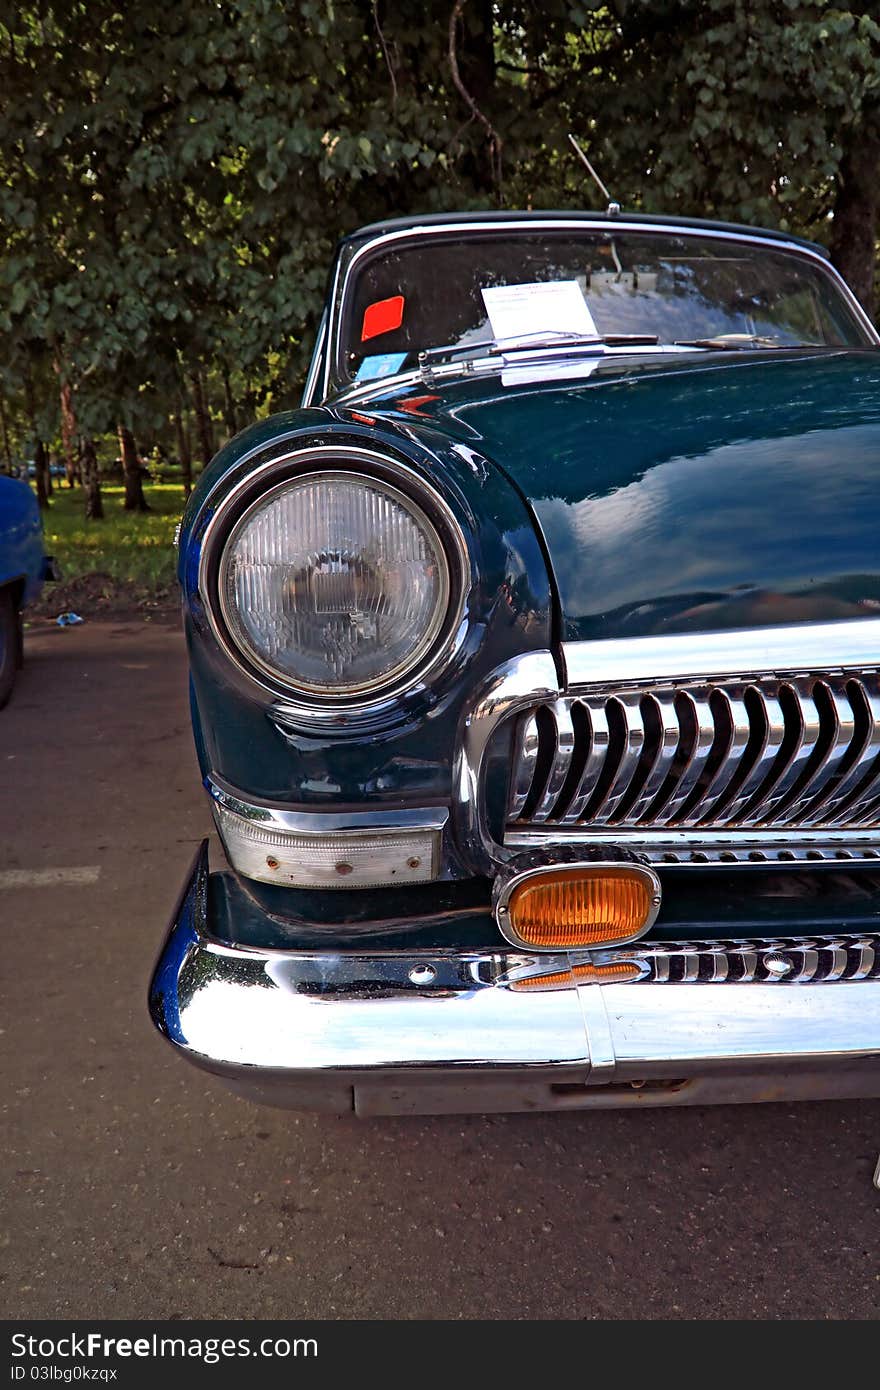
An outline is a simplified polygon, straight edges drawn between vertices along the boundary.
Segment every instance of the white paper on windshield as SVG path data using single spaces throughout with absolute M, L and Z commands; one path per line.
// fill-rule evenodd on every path
M 542 334 L 565 333 L 596 335 L 597 329 L 577 280 L 517 284 L 485 288 L 481 291 L 495 341 L 523 338 L 527 343 L 531 336 L 537 337 Z
M 539 362 L 532 361 L 532 354 L 522 354 L 524 361 L 509 359 L 501 373 L 501 379 L 503 387 L 514 387 L 541 382 L 551 382 L 559 380 L 584 379 L 590 376 L 602 362 L 602 357 L 583 358 L 573 362 L 549 361 L 545 359 Z

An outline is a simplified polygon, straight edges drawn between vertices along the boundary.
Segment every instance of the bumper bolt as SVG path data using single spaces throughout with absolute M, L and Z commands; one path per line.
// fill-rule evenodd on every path
M 781 978 L 790 973 L 792 968 L 791 964 L 780 956 L 767 956 L 764 963 L 769 975 L 777 978 Z
M 409 972 L 408 977 L 411 982 L 416 985 L 425 985 L 431 983 L 436 977 L 437 972 L 435 967 L 428 965 L 414 966 Z

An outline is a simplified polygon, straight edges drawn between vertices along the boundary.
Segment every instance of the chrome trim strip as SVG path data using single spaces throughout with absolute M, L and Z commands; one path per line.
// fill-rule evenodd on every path
M 814 845 L 845 845 L 853 841 L 876 846 L 880 854 L 880 843 L 876 830 L 817 828 L 798 834 L 795 842 L 791 828 L 755 827 L 742 832 L 731 827 L 716 830 L 695 828 L 684 830 L 661 825 L 644 827 L 598 827 L 589 836 L 598 843 L 609 842 L 667 844 L 671 846 L 704 845 L 722 847 L 773 845 L 809 848 Z M 584 831 L 591 828 L 581 823 L 573 838 L 571 827 L 543 826 L 533 828 L 513 826 L 504 841 L 508 846 L 522 840 L 530 843 L 555 841 L 572 843 L 572 838 L 583 841 Z
M 568 957 L 568 980 L 560 980 L 560 958 L 506 951 L 308 952 L 235 948 L 210 939 L 207 851 L 203 844 L 177 908 L 150 989 L 150 1010 L 156 1027 L 194 1064 L 299 1107 L 353 1106 L 360 1086 L 377 1088 L 392 1105 L 394 1087 L 433 1084 L 446 1089 L 453 1109 L 459 1085 L 529 1079 L 549 1087 L 689 1079 L 822 1065 L 834 1070 L 867 1058 L 876 1085 L 880 1045 L 880 980 L 877 976 L 878 937 L 863 935 L 776 941 L 656 944 Z M 641 972 L 632 982 L 602 983 L 579 967 L 629 961 Z
M 312 399 L 322 364 L 322 359 L 327 341 L 328 323 L 328 313 L 326 305 L 320 318 L 311 360 L 300 403 L 300 408 L 306 408 L 320 402 Z
M 492 673 L 478 694 L 471 709 L 465 713 L 457 738 L 453 774 L 453 806 L 456 828 L 463 850 L 476 873 L 490 873 L 497 861 L 510 857 L 508 853 L 494 842 L 485 823 L 482 789 L 484 755 L 490 739 L 501 720 L 531 705 L 554 700 L 561 695 L 555 662 L 549 651 L 536 651 L 512 659 Z
M 860 618 L 824 623 L 808 623 L 765 628 L 563 643 L 562 652 L 569 689 L 602 685 L 652 685 L 665 680 L 696 682 L 725 677 L 787 675 L 819 668 L 822 672 L 880 666 L 880 618 Z
M 578 989 L 578 996 L 583 1016 L 584 1028 L 588 1044 L 590 1068 L 586 1083 L 592 1086 L 613 1084 L 615 1076 L 617 1059 L 612 1021 L 609 1015 L 606 997 L 601 987 L 595 988 Z
M 223 809 L 253 823 L 275 832 L 310 833 L 350 831 L 368 833 L 379 830 L 442 830 L 448 822 L 449 812 L 446 807 L 333 811 L 296 810 L 250 797 L 246 798 L 212 772 L 204 778 L 204 784 L 213 802 Z
M 631 847 L 653 864 L 674 866 L 680 864 L 733 866 L 738 863 L 746 866 L 827 861 L 880 865 L 880 838 L 876 829 L 818 830 L 812 833 L 772 828 L 747 830 L 743 832 L 700 830 L 677 831 L 666 827 L 629 828 L 580 826 L 575 830 L 567 825 L 510 827 L 505 834 L 504 845 L 507 855 L 527 849 L 616 845 Z
M 517 368 L 507 366 L 499 355 L 485 356 L 431 365 L 430 368 L 410 368 L 395 374 L 344 387 L 332 397 L 333 405 L 348 408 L 364 406 L 373 400 L 387 395 L 389 388 L 404 390 L 408 387 L 421 387 L 427 384 L 438 385 L 466 377 L 510 377 L 515 386 Z M 583 364 L 583 379 L 591 375 L 596 363 L 634 357 L 655 359 L 691 357 L 694 368 L 698 358 L 703 369 L 716 368 L 721 364 L 710 360 L 718 355 L 706 349 L 666 345 L 643 346 L 605 347 L 601 353 L 571 346 L 565 354 L 556 353 L 522 368 L 524 379 L 518 389 L 540 390 L 540 381 L 530 378 L 527 373 L 539 366 L 547 370 L 547 380 L 551 380 L 562 355 L 566 374 L 579 363 Z M 788 349 L 798 353 L 799 361 L 811 356 L 844 353 L 849 350 L 840 346 L 815 349 Z
M 800 256 L 819 265 L 841 291 L 850 309 L 870 340 L 875 344 L 880 343 L 880 336 L 850 288 L 825 256 L 798 243 L 763 236 L 758 232 L 742 233 L 705 227 L 680 227 L 660 221 L 653 223 L 636 223 L 619 216 L 611 224 L 608 219 L 588 216 L 577 219 L 563 217 L 540 219 L 458 223 L 454 221 L 442 226 L 417 225 L 377 234 L 357 250 L 347 264 L 341 285 L 341 258 L 337 261 L 330 301 L 330 316 L 328 326 L 328 350 L 324 378 L 324 400 L 330 397 L 330 378 L 343 309 L 352 275 L 362 259 L 382 245 L 423 237 L 466 236 L 472 233 L 511 231 L 534 232 L 545 230 L 623 232 L 645 235 L 671 235 L 694 238 L 728 240 Z

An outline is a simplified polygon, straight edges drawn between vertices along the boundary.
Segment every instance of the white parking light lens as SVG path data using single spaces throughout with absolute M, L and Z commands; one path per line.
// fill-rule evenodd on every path
M 429 882 L 436 876 L 440 838 L 439 829 L 425 828 L 385 830 L 289 831 L 254 822 L 217 805 L 214 810 L 219 832 L 232 867 L 244 877 L 266 883 L 280 884 L 286 887 L 352 889 Z
M 360 696 L 393 683 L 417 666 L 428 653 L 446 619 L 450 600 L 449 566 L 437 528 L 419 506 L 388 483 L 351 473 L 308 474 L 281 485 L 246 512 L 229 537 L 221 563 L 219 581 L 222 611 L 235 642 L 255 665 L 297 691 L 320 696 Z

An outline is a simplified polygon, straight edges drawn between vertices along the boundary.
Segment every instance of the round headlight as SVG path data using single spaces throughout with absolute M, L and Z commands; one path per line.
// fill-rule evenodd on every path
M 302 475 L 280 484 L 247 510 L 231 531 L 221 558 L 218 578 L 221 609 L 230 634 L 245 656 L 258 668 L 286 686 L 316 697 L 355 698 L 394 684 L 417 667 L 430 652 L 449 614 L 451 587 L 449 565 L 438 530 L 426 513 L 411 499 L 381 479 L 336 471 Z

